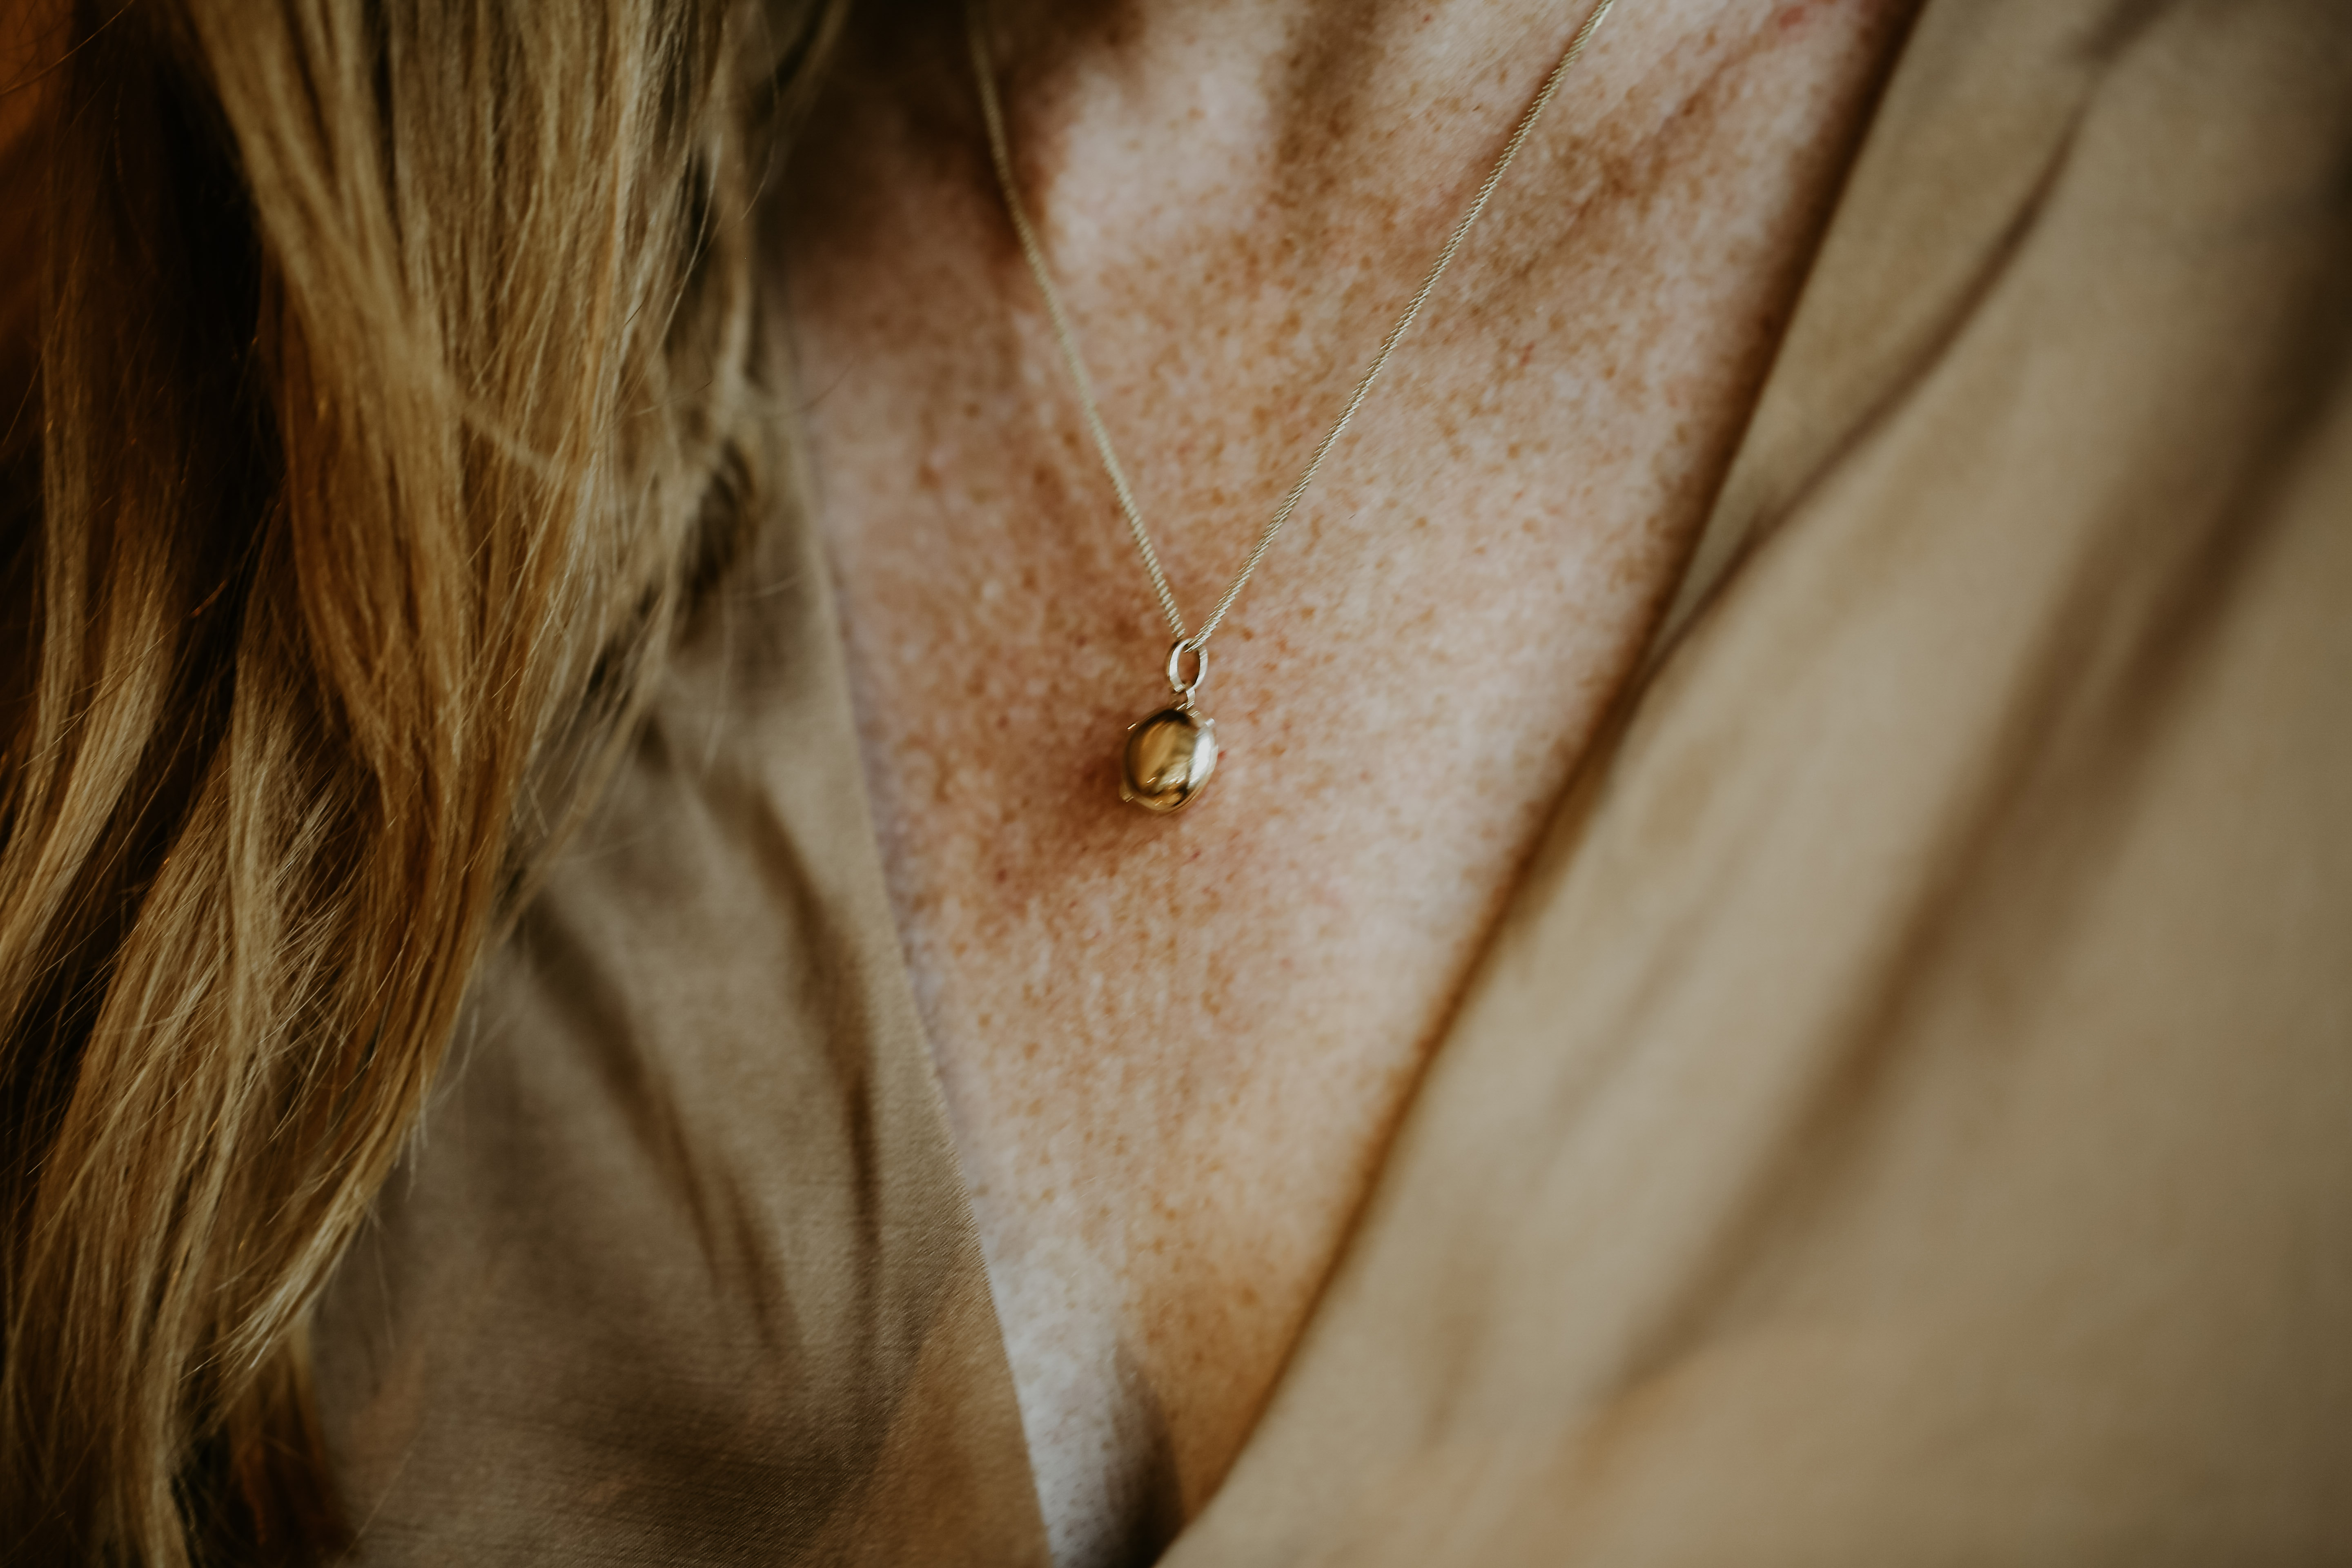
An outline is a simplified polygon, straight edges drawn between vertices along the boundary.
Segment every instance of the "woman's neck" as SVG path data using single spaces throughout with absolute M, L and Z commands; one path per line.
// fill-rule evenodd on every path
M 1583 9 L 1524 0 L 1131 0 L 1125 4 L 1056 4 L 1052 0 L 978 0 L 1002 90 L 1022 193 L 1062 272 L 1078 288 L 1131 257 L 1227 233 L 1285 234 L 1310 251 L 1368 222 L 1420 247 L 1431 222 L 1447 223 L 1484 174 L 1506 132 L 1581 19 Z M 935 0 L 857 47 L 887 71 L 919 74 L 919 96 L 940 107 L 930 127 L 969 155 L 980 148 L 970 94 L 963 0 Z M 1631 5 L 1609 22 L 1614 51 L 1623 56 L 1667 46 L 1669 32 Z M 1675 37 L 1690 23 L 1688 4 L 1675 6 Z M 1733 10 L 1732 0 L 1698 0 L 1701 10 Z M 1629 49 L 1631 33 L 1655 37 L 1638 51 Z M 1268 279 L 1296 291 L 1304 279 Z
M 1478 143 L 1481 126 L 1467 100 L 1493 99 L 1507 114 L 1551 64 L 1580 15 L 1534 0 L 1204 0 L 1114 5 L 1056 5 L 1048 0 L 982 1 L 1015 128 L 1045 202 L 1057 184 L 1104 173 L 1126 176 L 1129 188 L 1213 173 L 1234 190 L 1264 200 L 1291 198 L 1330 183 L 1336 171 L 1360 176 L 1368 171 L 1362 148 L 1404 136 Z M 1254 224 L 1255 211 L 1214 216 Z M 961 17 L 961 0 L 945 0 L 949 12 Z

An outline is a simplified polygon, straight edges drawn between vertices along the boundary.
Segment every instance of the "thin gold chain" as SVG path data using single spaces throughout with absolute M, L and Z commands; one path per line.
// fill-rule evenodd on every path
M 966 0 L 967 34 L 994 168 L 1020 246 L 1045 300 L 1051 324 L 1076 387 L 1084 420 L 1179 649 L 1199 653 L 1231 609 L 1421 311 L 1553 96 L 1616 0 L 1599 0 L 1543 82 L 1475 195 L 1454 227 L 1415 295 L 1387 333 L 1374 360 L 1357 384 L 1340 414 L 1265 525 L 1245 560 L 1197 633 L 1190 634 L 1098 409 L 1095 391 L 1043 254 L 1018 194 L 985 35 L 985 0 Z

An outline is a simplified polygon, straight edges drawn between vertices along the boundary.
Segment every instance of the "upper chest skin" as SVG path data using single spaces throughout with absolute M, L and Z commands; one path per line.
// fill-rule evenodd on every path
M 1168 1522 L 1196 1509 L 1233 1459 L 1332 1259 L 1392 1123 L 1524 855 L 1632 663 L 1727 461 L 1907 8 L 1897 0 L 1762 6 L 1712 0 L 1624 0 L 1574 72 L 1419 325 L 1213 644 L 1202 699 L 1226 753 L 1212 788 L 1181 816 L 1148 817 L 1117 800 L 1113 757 L 1123 726 L 1160 702 L 1168 636 L 1116 511 L 989 175 L 955 8 L 856 23 L 834 86 L 796 149 L 776 232 L 818 510 L 836 575 L 868 775 L 892 893 L 1006 1316 L 1034 1446 L 1065 1441 L 1122 1450 Z M 1342 19 L 1239 0 L 1156 14 L 1094 9 L 1057 31 L 1010 17 L 1000 58 L 1017 170 L 1178 599 L 1197 624 L 1312 449 L 1582 12 L 1534 5 L 1349 7 Z M 1083 1406 L 1115 1377 L 1134 1418 L 1092 1433 Z

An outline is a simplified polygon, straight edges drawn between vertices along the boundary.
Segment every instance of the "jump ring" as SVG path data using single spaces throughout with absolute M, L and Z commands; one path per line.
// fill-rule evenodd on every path
M 1205 679 L 1206 668 L 1205 650 L 1196 640 L 1188 637 L 1176 639 L 1172 644 L 1166 668 L 1166 676 L 1171 689 L 1186 700 L 1191 698 L 1194 690 Z M 1191 681 L 1186 681 L 1181 675 L 1182 658 L 1188 652 L 1193 657 L 1194 666 Z

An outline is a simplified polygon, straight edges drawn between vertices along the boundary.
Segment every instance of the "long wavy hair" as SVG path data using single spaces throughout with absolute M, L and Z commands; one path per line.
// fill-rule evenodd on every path
M 442 1056 L 471 968 L 625 733 L 698 581 L 714 572 L 762 486 L 749 208 L 777 125 L 829 30 L 825 6 L 657 0 L 514 6 L 488 0 L 58 1 L 59 30 L 36 50 L 0 194 L 38 220 L 38 265 L 3 289 L 0 447 L 0 1552 L 37 1563 L 315 1561 L 340 1540 L 308 1390 L 302 1323 L 396 1155 Z

